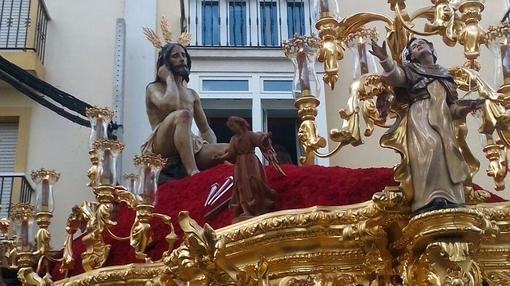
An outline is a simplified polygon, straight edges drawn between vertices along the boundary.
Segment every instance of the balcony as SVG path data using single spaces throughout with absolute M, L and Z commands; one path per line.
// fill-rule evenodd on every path
M 25 173 L 4 173 L 0 172 L 0 217 L 8 217 L 10 210 L 11 205 L 22 202 L 23 203 L 30 203 L 32 195 L 34 189 L 30 182 L 27 179 Z
M 40 78 L 44 78 L 45 74 L 44 63 L 45 46 L 47 29 L 47 24 L 50 18 L 47 9 L 43 0 L 0 0 L 0 54 L 8 60 L 28 71 L 32 72 Z
M 312 19 L 313 9 L 311 0 L 188 0 L 189 14 L 187 21 L 188 29 L 192 35 L 191 47 L 212 47 L 261 48 L 276 49 L 281 47 L 281 43 L 295 34 L 309 34 L 315 30 Z

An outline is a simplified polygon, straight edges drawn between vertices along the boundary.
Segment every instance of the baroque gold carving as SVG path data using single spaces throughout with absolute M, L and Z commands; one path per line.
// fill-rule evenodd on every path
M 99 186 L 94 189 L 99 204 L 97 204 L 93 214 L 88 221 L 86 227 L 86 234 L 83 236 L 82 240 L 86 248 L 85 252 L 81 254 L 82 258 L 82 265 L 86 272 L 100 267 L 106 262 L 109 254 L 110 246 L 104 242 L 102 237 L 104 229 L 110 225 L 116 224 L 111 219 L 111 211 L 113 207 L 113 203 L 114 195 L 113 197 L 114 187 L 108 186 Z

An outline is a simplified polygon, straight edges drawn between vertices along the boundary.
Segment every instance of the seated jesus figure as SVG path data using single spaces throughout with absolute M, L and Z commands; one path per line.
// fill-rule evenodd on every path
M 203 170 L 214 166 L 224 161 L 215 158 L 217 154 L 224 154 L 229 144 L 218 144 L 215 134 L 209 125 L 201 103 L 200 98 L 196 91 L 187 87 L 191 65 L 191 59 L 185 47 L 177 43 L 169 43 L 162 47 L 158 57 L 156 79 L 147 86 L 146 93 L 146 109 L 152 129 L 152 133 L 147 141 L 142 147 L 142 153 L 151 152 L 171 160 L 179 158 L 186 174 L 190 176 Z M 191 128 L 194 119 L 200 132 L 200 136 L 193 134 Z

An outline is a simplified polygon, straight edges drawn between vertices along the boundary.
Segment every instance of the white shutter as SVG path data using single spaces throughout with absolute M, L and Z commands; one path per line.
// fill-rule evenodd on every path
M 31 0 L 0 0 L 0 47 L 5 48 L 25 48 L 28 26 L 36 23 L 30 23 L 29 14 L 30 10 Z
M 16 147 L 18 128 L 18 123 L 0 123 L 0 172 L 13 172 L 16 158 Z
M 18 123 L 0 123 L 0 173 L 5 172 L 10 173 L 14 171 L 14 167 L 16 158 L 16 146 L 18 130 Z M 13 184 L 13 177 L 4 177 L 0 179 L 0 217 L 4 217 L 7 216 L 10 202 L 11 191 Z

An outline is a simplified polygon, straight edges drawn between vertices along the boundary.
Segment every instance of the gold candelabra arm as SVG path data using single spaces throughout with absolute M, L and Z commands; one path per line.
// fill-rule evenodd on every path
M 102 239 L 102 232 L 98 231 L 91 231 L 82 238 L 82 240 L 86 248 L 85 252 L 81 253 L 82 261 L 82 265 L 85 271 L 91 271 L 104 265 L 109 255 L 110 245 L 104 243 Z
M 59 271 L 64 274 L 64 277 L 67 277 L 68 271 L 74 268 L 74 261 L 72 248 L 73 238 L 75 233 L 79 230 L 85 233 L 88 222 L 92 219 L 93 215 L 93 210 L 96 206 L 96 204 L 89 202 L 84 201 L 79 205 L 75 205 L 72 209 L 71 213 L 67 220 L 66 227 L 66 231 L 67 235 L 64 243 L 63 252 L 62 262 Z
M 152 215 L 153 217 L 161 219 L 163 223 L 167 225 L 169 227 L 169 231 L 165 238 L 167 242 L 168 246 L 168 250 L 163 253 L 162 260 L 166 257 L 169 256 L 174 248 L 175 243 L 177 239 L 177 235 L 175 233 L 173 225 L 171 222 L 171 217 L 163 214 L 157 213 L 153 213 Z
M 87 223 L 86 230 L 86 235 L 83 236 L 82 240 L 87 250 L 82 255 L 82 264 L 85 271 L 90 271 L 104 265 L 108 257 L 110 249 L 110 245 L 106 244 L 103 239 L 103 232 L 105 228 L 111 225 L 115 225 L 115 222 L 111 221 L 111 213 L 113 208 L 115 188 L 112 186 L 104 185 L 93 188 L 98 202 L 92 215 Z
M 97 182 L 96 184 L 98 170 L 99 160 L 96 150 L 92 149 L 89 152 L 89 158 L 91 162 L 91 166 L 87 172 L 87 177 L 89 178 L 89 182 L 86 186 L 93 188 L 97 186 Z
M 484 9 L 484 4 L 480 1 L 465 1 L 458 7 L 461 14 L 460 20 L 462 24 L 458 24 L 461 27 L 457 33 L 458 41 L 460 44 L 464 46 L 464 53 L 466 60 L 465 67 L 477 70 L 480 70 L 480 65 L 477 61 L 480 54 L 480 45 L 487 43 L 487 38 L 485 30 L 480 26 L 479 22 L 481 19 L 482 12 Z
M 365 136 L 370 136 L 375 126 L 386 128 L 391 127 L 386 123 L 387 117 L 393 117 L 396 115 L 389 109 L 394 97 L 393 90 L 382 81 L 379 75 L 371 74 L 363 74 L 359 80 L 353 82 L 350 87 L 350 95 L 346 108 L 339 110 L 340 117 L 344 120 L 340 129 L 331 129 L 329 135 L 331 140 L 338 143 L 330 152 L 326 153 L 319 152 L 319 149 L 326 146 L 326 140 L 319 135 L 315 121 L 315 117 L 319 100 L 314 97 L 300 97 L 295 103 L 298 110 L 299 117 L 303 119 L 298 132 L 298 136 L 305 150 L 305 155 L 300 158 L 301 164 L 313 164 L 314 157 L 325 158 L 332 156 L 347 145 L 357 146 L 363 143 L 360 130 L 360 111 L 365 120 L 367 127 L 364 132 Z M 380 110 L 376 105 L 376 101 L 379 96 L 383 103 Z M 360 101 L 363 103 L 360 107 Z
M 314 157 L 313 154 L 317 149 L 322 148 L 326 146 L 326 139 L 319 135 L 315 121 L 315 118 L 317 114 L 317 107 L 321 102 L 316 98 L 310 95 L 301 97 L 296 100 L 295 105 L 298 109 L 298 115 L 302 120 L 298 132 L 298 136 L 305 150 L 305 155 L 300 158 L 301 163 L 307 165 L 313 164 Z
M 18 264 L 19 268 L 17 274 L 18 279 L 23 286 L 45 286 L 51 284 L 53 284 L 48 273 L 43 277 L 41 277 L 36 273 L 32 267 L 34 261 L 35 255 L 33 252 L 19 252 L 18 255 Z
M 34 271 L 32 267 L 25 267 L 19 269 L 17 275 L 18 279 L 21 283 L 21 285 L 26 286 L 44 286 L 49 285 L 52 283 L 50 279 L 49 280 L 49 276 L 41 277 L 35 272 Z
M 39 227 L 39 229 L 36 235 L 36 245 L 38 254 L 42 256 L 46 256 L 50 249 L 50 245 L 51 235 L 48 229 L 51 219 L 53 216 L 51 212 L 47 212 L 43 211 L 36 214 L 36 221 Z
M 152 237 L 150 231 L 150 227 L 149 221 L 152 216 L 153 206 L 146 204 L 139 204 L 136 208 L 136 217 L 131 229 L 130 236 L 130 245 L 134 248 L 135 252 L 136 258 L 145 260 L 150 262 L 150 258 L 145 254 L 145 250 L 148 244 L 152 243 Z
M 403 28 L 414 34 L 424 36 L 441 35 L 444 43 L 450 46 L 454 46 L 457 42 L 464 46 L 464 55 L 466 59 L 465 67 L 477 70 L 481 69 L 477 60 L 480 54 L 480 45 L 487 43 L 487 36 L 485 30 L 481 27 L 479 23 L 484 6 L 481 1 L 465 1 L 458 7 L 449 1 L 435 1 L 433 6 L 421 9 L 410 18 L 402 13 L 402 3 L 394 3 L 394 8 L 397 18 L 400 22 Z M 424 31 L 419 31 L 414 28 L 412 22 L 415 19 L 421 17 L 428 18 L 433 14 L 433 20 L 425 25 Z
M 495 189 L 499 191 L 505 189 L 504 179 L 508 173 L 507 154 L 506 150 L 510 146 L 507 135 L 510 135 L 510 120 L 509 97 L 504 93 L 509 91 L 504 85 L 499 91 L 495 91 L 480 75 L 476 70 L 463 67 L 456 67 L 449 70 L 460 89 L 466 91 L 473 90 L 477 90 L 480 97 L 486 100 L 481 107 L 482 121 L 479 132 L 487 138 L 487 144 L 483 150 L 489 162 L 489 166 L 487 170 L 487 175 L 494 178 L 495 185 Z M 457 140 L 471 171 L 468 180 L 471 179 L 478 170 L 477 160 L 472 156 L 463 136 L 457 136 Z M 499 143 L 495 143 L 493 137 L 497 133 L 500 139 Z
M 319 31 L 319 36 L 322 42 L 322 46 L 319 51 L 318 60 L 324 63 L 324 71 L 323 80 L 329 85 L 331 89 L 334 89 L 336 81 L 338 80 L 338 61 L 342 59 L 344 54 L 340 43 L 337 39 L 338 31 L 338 24 L 337 20 L 331 17 L 327 17 L 319 20 L 316 24 L 316 26 Z
M 504 180 L 508 172 L 508 161 L 507 148 L 502 144 L 495 143 L 491 144 L 489 142 L 483 149 L 487 159 L 489 160 L 489 164 L 486 172 L 488 176 L 493 177 L 495 184 L 495 188 L 497 191 L 501 191 L 505 189 L 505 182 Z
M 136 209 L 138 203 L 136 198 L 134 194 L 128 191 L 123 187 L 119 186 L 115 186 L 115 201 L 118 203 L 124 202 L 129 207 L 133 209 Z
M 321 41 L 321 46 L 319 50 L 318 59 L 319 61 L 324 63 L 324 71 L 323 80 L 333 90 L 338 79 L 338 74 L 339 70 L 338 61 L 344 58 L 344 53 L 343 44 L 349 35 L 350 34 L 356 32 L 365 24 L 376 21 L 384 21 L 389 27 L 393 26 L 393 21 L 389 18 L 383 15 L 375 13 L 358 13 L 339 22 L 335 18 L 329 17 L 325 17 L 318 20 L 316 24 L 316 27 L 319 32 L 319 37 Z

